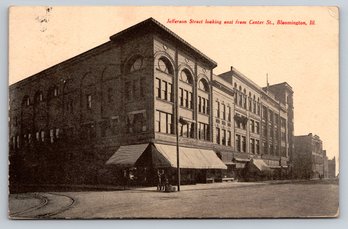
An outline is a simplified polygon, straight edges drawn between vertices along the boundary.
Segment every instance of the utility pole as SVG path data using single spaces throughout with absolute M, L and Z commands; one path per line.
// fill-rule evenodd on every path
M 176 77 L 173 79 L 176 81 L 175 88 L 175 97 L 174 101 L 175 109 L 175 123 L 176 141 L 177 167 L 177 191 L 180 191 L 180 187 L 181 179 L 180 174 L 179 149 L 179 100 L 178 102 L 179 94 L 179 86 L 178 67 L 176 64 L 175 73 Z M 178 63 L 178 53 L 176 50 L 175 59 L 175 63 Z

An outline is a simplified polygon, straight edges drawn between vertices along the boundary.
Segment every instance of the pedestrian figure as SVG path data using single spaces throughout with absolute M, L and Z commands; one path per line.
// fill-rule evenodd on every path
M 125 168 L 123 171 L 123 183 L 124 191 L 126 189 L 128 178 L 127 171 Z
M 164 171 L 163 169 L 161 170 L 158 169 L 157 172 L 157 179 L 158 177 L 157 186 L 157 191 L 162 191 L 163 183 L 163 179 Z
M 171 185 L 169 183 L 169 179 L 167 178 L 165 178 L 164 187 L 164 191 L 167 192 L 171 192 Z

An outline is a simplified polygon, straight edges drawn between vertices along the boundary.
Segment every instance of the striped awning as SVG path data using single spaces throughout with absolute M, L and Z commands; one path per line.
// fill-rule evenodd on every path
M 134 166 L 134 165 L 139 158 L 143 153 L 148 146 L 150 144 L 140 144 L 136 145 L 131 145 L 121 146 L 110 158 L 106 163 L 108 165 L 110 164 L 124 166 L 130 166 L 128 167 Z
M 197 148 L 179 147 L 179 164 L 180 168 L 195 169 L 227 169 L 227 167 L 219 158 L 213 150 L 199 149 Z M 161 165 L 157 164 L 156 167 L 172 167 L 177 168 L 177 151 L 176 146 L 171 145 L 159 144 L 154 144 L 157 151 L 162 157 L 167 160 Z

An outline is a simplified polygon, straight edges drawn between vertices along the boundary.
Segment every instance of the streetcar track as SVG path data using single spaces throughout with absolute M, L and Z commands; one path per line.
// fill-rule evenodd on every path
M 61 213 L 71 208 L 76 202 L 73 198 L 67 195 L 55 193 L 48 193 L 50 192 L 46 193 L 53 196 L 58 196 L 65 197 L 69 199 L 69 204 L 68 204 L 53 211 L 37 215 L 34 214 L 33 216 L 28 215 L 24 215 L 24 214 L 31 213 L 35 212 L 35 211 L 43 208 L 44 207 L 49 205 L 50 203 L 49 197 L 41 195 L 37 193 L 34 194 L 34 198 L 39 198 L 43 201 L 38 205 L 34 206 L 25 210 L 11 214 L 10 213 L 10 217 L 29 218 L 38 218 L 42 219 L 50 217 Z
M 58 196 L 62 196 L 67 198 L 70 199 L 70 203 L 67 205 L 62 207 L 55 211 L 43 214 L 41 214 L 34 217 L 41 218 L 45 218 L 53 216 L 61 213 L 69 209 L 74 205 L 76 201 L 71 197 L 67 195 L 54 193 L 47 193 L 49 194 Z
M 38 210 L 42 208 L 48 204 L 48 198 L 44 196 L 37 193 L 36 193 L 32 196 L 35 198 L 39 198 L 41 200 L 40 204 L 37 205 L 29 208 L 22 211 L 17 212 L 13 213 L 10 213 L 10 217 L 15 217 L 19 216 L 19 217 L 23 214 L 32 212 L 36 210 Z

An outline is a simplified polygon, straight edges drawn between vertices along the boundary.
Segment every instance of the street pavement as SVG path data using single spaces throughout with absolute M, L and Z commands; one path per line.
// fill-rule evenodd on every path
M 120 191 L 96 191 L 62 192 L 12 194 L 9 198 L 9 207 L 11 214 L 11 218 L 23 219 L 28 218 L 144 218 L 257 218 L 264 217 L 268 218 L 281 217 L 329 217 L 338 216 L 339 192 L 338 183 L 331 181 L 302 181 L 298 182 L 280 181 L 251 183 L 233 182 L 181 186 L 181 191 L 172 193 L 158 192 L 155 187 L 139 188 Z

